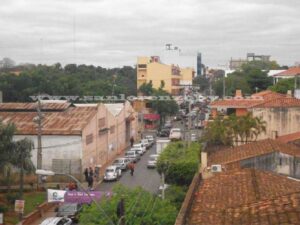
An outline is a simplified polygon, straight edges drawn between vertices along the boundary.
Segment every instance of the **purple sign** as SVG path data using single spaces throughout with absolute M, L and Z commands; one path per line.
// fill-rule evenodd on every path
M 103 197 L 109 197 L 113 194 L 110 192 L 91 191 L 90 190 L 89 195 L 86 193 L 82 191 L 67 191 L 65 194 L 64 198 L 64 202 L 67 203 L 74 203 L 85 204 L 89 204 L 94 200 L 98 201 Z

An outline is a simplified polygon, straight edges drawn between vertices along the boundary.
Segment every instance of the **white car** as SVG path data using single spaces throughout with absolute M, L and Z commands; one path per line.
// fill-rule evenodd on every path
M 142 139 L 141 142 L 142 143 L 147 147 L 145 148 L 150 148 L 151 147 L 149 142 L 148 139 Z
M 149 139 L 147 140 L 151 143 L 149 144 L 152 145 L 154 144 L 154 137 L 152 135 L 148 135 L 144 138 Z
M 193 140 L 193 142 L 197 141 L 197 135 L 195 134 L 191 134 L 191 138 L 190 138 L 192 142 Z
M 140 155 L 141 157 L 144 153 L 144 152 L 142 148 L 141 148 L 134 147 L 130 149 L 130 151 L 134 151 Z
M 157 163 L 157 158 L 158 160 L 159 155 L 155 154 L 151 155 L 150 155 L 147 165 L 148 168 L 155 168 Z
M 134 144 L 133 147 L 134 148 L 140 148 L 144 151 L 142 152 L 146 152 L 146 146 L 142 143 L 136 143 L 138 144 Z
M 179 128 L 175 128 L 171 129 L 169 137 L 170 140 L 182 140 L 182 136 L 181 129 Z
M 127 151 L 125 154 L 125 158 L 127 158 L 131 160 L 131 162 L 132 162 L 136 163 L 139 159 L 140 161 L 140 156 L 137 152 L 136 154 L 136 151 Z
M 72 220 L 70 218 L 60 217 L 50 217 L 46 219 L 39 225 L 70 225 L 72 224 Z
M 116 166 L 110 166 L 106 168 L 104 176 L 104 181 L 110 181 L 114 180 L 114 181 L 118 180 L 118 179 L 121 175 L 122 171 L 121 173 L 121 168 Z

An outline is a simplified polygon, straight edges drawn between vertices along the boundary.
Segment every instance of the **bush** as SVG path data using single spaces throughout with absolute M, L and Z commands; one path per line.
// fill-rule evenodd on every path
M 3 205 L 0 205 L 0 213 L 4 213 L 8 211 L 8 207 Z
M 178 185 L 189 185 L 198 169 L 199 164 L 200 144 L 198 143 L 192 143 L 190 147 L 185 149 L 183 142 L 176 142 L 174 143 L 170 143 L 158 158 L 157 169 L 160 174 L 163 172 L 165 173 L 165 178 L 167 183 Z
M 15 202 L 15 200 L 19 199 L 20 196 L 19 193 L 9 193 L 5 194 L 6 199 L 10 204 L 14 204 Z
M 165 192 L 166 199 L 168 199 L 177 209 L 179 211 L 181 207 L 183 201 L 184 201 L 186 193 L 188 189 L 188 187 L 186 186 L 180 186 L 172 185 L 166 189 L 166 194 Z

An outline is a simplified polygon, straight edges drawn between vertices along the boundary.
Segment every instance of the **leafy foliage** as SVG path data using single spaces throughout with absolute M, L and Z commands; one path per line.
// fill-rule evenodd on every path
M 275 84 L 269 87 L 270 90 L 274 91 L 279 93 L 286 94 L 288 90 L 294 90 L 294 79 L 292 78 L 290 79 L 282 79 L 280 80 Z
M 189 185 L 198 169 L 199 161 L 200 148 L 200 144 L 195 142 L 191 144 L 190 148 L 185 148 L 183 142 L 171 142 L 160 155 L 158 159 L 157 165 L 157 169 L 159 173 L 165 172 L 165 178 L 167 183 L 179 185 Z
M 141 188 L 130 189 L 120 185 L 118 185 L 113 188 L 113 196 L 109 198 L 105 198 L 100 201 L 100 207 L 104 210 L 105 214 L 94 204 L 89 207 L 85 207 L 83 211 L 80 215 L 80 224 L 91 225 L 104 225 L 111 224 L 112 221 L 115 224 L 119 224 L 119 219 L 116 214 L 117 206 L 122 197 L 125 203 L 125 218 L 126 224 L 135 225 L 147 224 L 156 225 L 161 224 L 168 225 L 174 224 L 176 218 L 177 212 L 176 208 L 167 200 L 162 200 L 156 196 L 146 191 Z
M 30 101 L 29 96 L 39 94 L 39 93 L 59 96 L 62 95 L 85 96 L 93 95 L 108 96 L 112 95 L 112 87 L 114 82 L 113 75 L 117 75 L 115 82 L 115 94 L 136 95 L 136 69 L 131 67 L 126 66 L 122 68 L 104 69 L 106 68 L 92 66 L 71 64 L 67 65 L 64 68 L 58 63 L 51 66 L 41 65 L 36 66 L 32 65 L 22 68 L 22 72 L 18 75 L 15 75 L 8 72 L 0 72 L 0 90 L 3 91 L 3 95 L 4 101 L 11 102 L 23 102 Z
M 236 143 L 247 143 L 251 140 L 256 140 L 259 134 L 266 131 L 266 122 L 259 117 L 253 117 L 250 113 L 244 116 L 237 116 L 233 114 L 226 118 L 222 118 L 219 116 L 212 122 L 210 122 L 205 130 L 205 135 L 204 133 L 203 139 L 208 145 L 212 146 L 221 145 L 228 146 L 232 146 Z
M 183 201 L 184 201 L 186 193 L 188 189 L 188 186 L 181 186 L 175 185 L 171 185 L 166 189 L 165 193 L 166 199 L 167 199 L 178 209 L 176 210 L 180 210 Z

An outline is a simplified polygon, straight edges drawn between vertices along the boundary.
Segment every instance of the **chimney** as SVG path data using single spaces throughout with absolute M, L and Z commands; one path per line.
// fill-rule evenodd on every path
M 292 97 L 292 92 L 293 91 L 289 90 L 287 92 L 287 97 Z
M 205 168 L 206 170 L 207 164 L 208 163 L 207 160 L 208 160 L 207 157 L 207 152 L 201 151 L 201 170 L 202 172 Z
M 238 89 L 237 88 L 235 95 L 235 97 L 242 97 L 242 91 Z
M 270 138 L 274 139 L 274 140 L 278 138 L 278 131 L 272 131 L 272 137 Z

